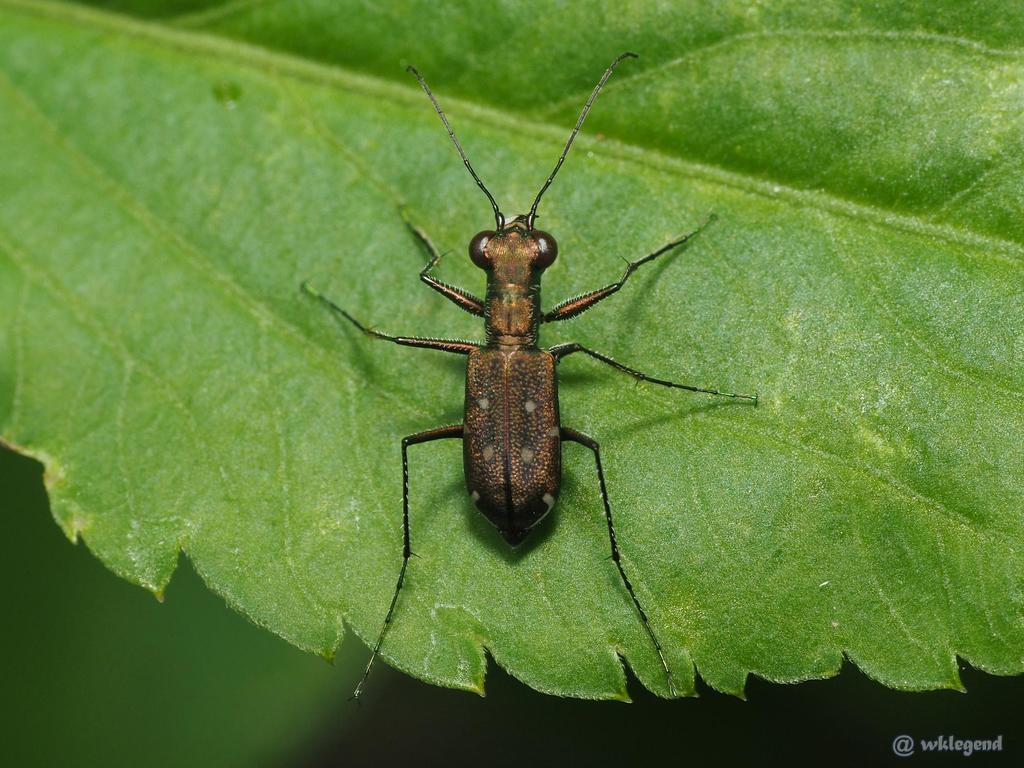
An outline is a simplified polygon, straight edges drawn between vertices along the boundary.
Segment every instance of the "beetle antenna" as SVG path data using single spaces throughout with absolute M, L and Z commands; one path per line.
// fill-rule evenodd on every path
M 532 230 L 534 221 L 537 216 L 536 212 L 541 198 L 551 184 L 562 165 L 584 121 L 600 91 L 619 63 L 625 58 L 637 58 L 638 54 L 631 52 L 624 52 L 617 57 L 606 70 L 593 90 L 584 107 L 553 170 L 536 196 L 527 219 L 527 227 Z
M 455 146 L 467 169 L 490 202 L 494 211 L 496 226 L 499 230 L 504 227 L 505 219 L 492 195 L 483 183 L 473 168 L 460 143 L 449 123 L 448 119 L 428 85 L 415 67 L 411 65 L 407 67 L 407 71 L 414 75 L 429 98 Z

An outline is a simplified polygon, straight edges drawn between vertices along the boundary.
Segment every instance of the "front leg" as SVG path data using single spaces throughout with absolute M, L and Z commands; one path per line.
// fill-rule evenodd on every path
M 698 234 L 717 217 L 713 214 L 697 229 L 674 240 L 652 253 L 634 262 L 628 262 L 627 267 L 622 277 L 616 282 L 594 291 L 588 292 L 562 302 L 543 315 L 542 322 L 552 322 L 570 319 L 584 312 L 595 304 L 620 290 L 636 269 L 662 255 L 682 246 Z
M 393 336 L 363 325 L 345 310 L 326 297 L 321 294 L 307 282 L 303 282 L 301 287 L 304 292 L 321 302 L 334 312 L 350 322 L 358 329 L 366 335 L 405 346 L 434 349 L 458 354 L 467 355 L 479 348 L 477 344 L 471 342 L 456 340 L 415 337 Z
M 419 274 L 421 280 L 450 300 L 462 309 L 474 315 L 483 317 L 485 313 L 484 303 L 478 298 L 460 288 L 441 282 L 429 274 L 437 265 L 442 255 L 423 230 L 411 221 L 403 209 L 403 219 L 413 234 L 423 245 L 432 258 Z

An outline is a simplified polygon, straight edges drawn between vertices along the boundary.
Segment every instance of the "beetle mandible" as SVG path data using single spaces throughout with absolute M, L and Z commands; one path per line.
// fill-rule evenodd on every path
M 529 212 L 507 222 L 496 201 L 476 173 L 428 84 L 414 67 L 408 67 L 430 99 L 469 173 L 488 199 L 494 211 L 495 229 L 479 232 L 469 243 L 469 257 L 487 276 L 486 298 L 482 300 L 466 291 L 440 281 L 430 275 L 442 256 L 422 229 L 407 220 L 407 226 L 432 256 L 420 273 L 421 280 L 467 312 L 485 319 L 486 341 L 483 345 L 464 341 L 390 335 L 366 326 L 306 282 L 302 289 L 369 336 L 407 346 L 438 350 L 467 356 L 464 423 L 436 428 L 408 436 L 401 441 L 403 478 L 403 560 L 393 596 L 368 663 L 352 697 L 359 696 L 391 622 L 411 556 L 408 492 L 408 446 L 452 437 L 463 440 L 463 462 L 467 491 L 479 511 L 494 525 L 507 543 L 515 548 L 555 506 L 561 483 L 561 444 L 567 441 L 584 445 L 594 456 L 611 548 L 611 557 L 659 658 L 672 697 L 676 695 L 672 673 L 659 640 L 622 565 L 597 440 L 559 423 L 556 365 L 569 354 L 582 353 L 642 381 L 683 390 L 757 402 L 757 397 L 686 385 L 652 377 L 578 343 L 563 343 L 545 350 L 537 346 L 539 325 L 573 318 L 620 290 L 637 268 L 686 244 L 712 220 L 628 265 L 619 281 L 561 302 L 545 313 L 540 308 L 540 277 L 559 255 L 555 238 L 535 227 L 539 203 L 560 169 L 594 101 L 619 62 L 637 55 L 628 51 L 618 56 L 604 72 L 585 104 L 554 167 L 535 198 Z

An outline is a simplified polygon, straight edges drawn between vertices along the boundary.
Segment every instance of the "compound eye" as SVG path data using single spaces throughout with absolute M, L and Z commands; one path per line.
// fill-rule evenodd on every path
M 496 233 L 490 230 L 485 230 L 474 236 L 469 245 L 469 254 L 471 259 L 475 265 L 483 269 L 489 268 L 490 264 L 486 254 L 486 248 L 489 241 Z
M 549 267 L 556 259 L 558 251 L 557 244 L 554 238 L 547 233 L 535 229 L 532 234 L 537 247 L 537 255 L 534 262 L 536 266 L 542 269 Z

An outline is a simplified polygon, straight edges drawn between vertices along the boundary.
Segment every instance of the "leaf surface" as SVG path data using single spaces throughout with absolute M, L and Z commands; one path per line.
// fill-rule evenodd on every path
M 417 282 L 424 255 L 402 224 L 402 206 L 446 252 L 441 277 L 481 293 L 481 276 L 462 254 L 490 214 L 404 64 L 411 55 L 437 91 L 479 172 L 508 212 L 524 211 L 556 158 L 581 102 L 606 63 L 625 46 L 645 54 L 616 73 L 541 210 L 543 227 L 559 239 L 561 258 L 544 276 L 545 305 L 618 278 L 624 258 L 638 259 L 715 212 L 719 220 L 680 254 L 641 270 L 618 296 L 577 320 L 543 329 L 544 344 L 576 340 L 657 376 L 762 395 L 757 409 L 640 385 L 590 360 L 569 358 L 560 366 L 563 422 L 600 440 L 624 560 L 684 692 L 692 691 L 695 669 L 714 688 L 741 694 L 748 673 L 786 682 L 835 674 L 845 654 L 877 680 L 904 689 L 959 686 L 956 656 L 1003 675 L 1024 668 L 1020 442 L 1024 436 L 1024 351 L 1020 161 L 1024 131 L 1024 58 L 1013 4 L 970 16 L 953 3 L 857 13 L 845 4 L 780 3 L 773 12 L 660 13 L 638 4 L 601 26 L 584 23 L 595 6 L 499 5 L 485 23 L 464 4 L 440 14 L 417 2 L 377 10 L 331 3 L 230 3 L 147 22 L 75 6 L 2 0 L 0 18 L 0 437 L 44 461 L 55 517 L 121 576 L 161 592 L 183 548 L 207 583 L 246 615 L 304 649 L 333 655 L 346 620 L 365 641 L 376 637 L 401 561 L 401 436 L 461 419 L 462 361 L 365 340 L 298 292 L 306 278 L 366 322 L 403 334 L 479 338 L 481 326 Z M 652 691 L 667 692 L 657 659 L 612 565 L 592 457 L 569 445 L 559 510 L 527 546 L 511 552 L 466 498 L 456 443 L 410 449 L 414 560 L 383 655 L 402 670 L 435 683 L 482 690 L 486 650 L 508 671 L 539 690 L 580 697 L 626 697 L 621 655 Z

